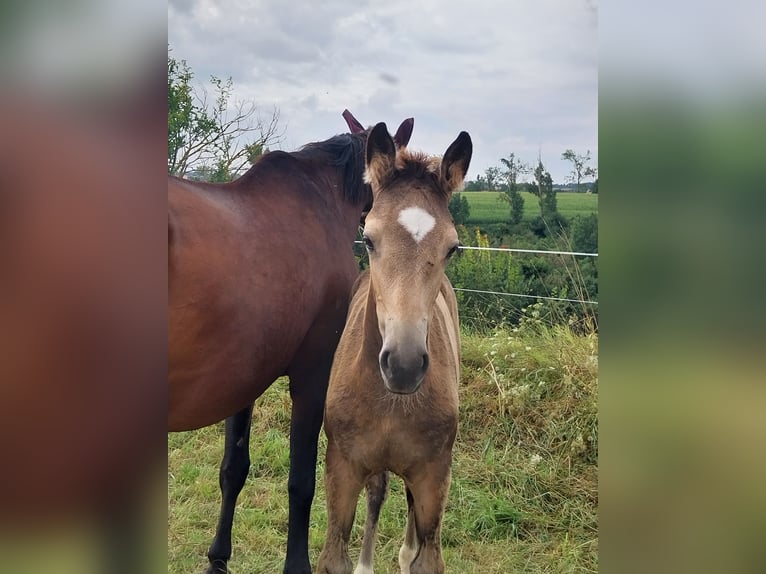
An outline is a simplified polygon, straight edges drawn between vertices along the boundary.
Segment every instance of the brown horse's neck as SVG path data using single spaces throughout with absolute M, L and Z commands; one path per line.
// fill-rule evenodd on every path
M 327 195 L 326 199 L 328 204 L 334 204 L 340 221 L 340 225 L 349 241 L 352 245 L 358 233 L 359 224 L 365 204 L 363 203 L 356 203 L 347 199 L 344 195 L 344 180 L 342 168 L 324 165 L 325 166 L 316 166 L 322 169 L 320 177 L 326 181 L 326 184 L 320 186 Z
M 362 214 L 365 208 L 369 208 L 372 200 L 372 193 L 368 186 L 364 184 L 363 193 L 358 194 L 344 188 L 349 183 L 344 172 L 346 168 L 344 165 L 336 166 L 330 163 L 330 158 L 320 156 L 309 159 L 301 158 L 302 161 L 310 161 L 326 184 L 320 186 L 328 196 L 331 195 L 341 220 L 341 224 L 352 244 L 356 238 Z M 299 158 L 301 152 L 294 154 Z M 350 199 L 349 197 L 357 198 L 357 196 L 362 196 L 357 199 Z

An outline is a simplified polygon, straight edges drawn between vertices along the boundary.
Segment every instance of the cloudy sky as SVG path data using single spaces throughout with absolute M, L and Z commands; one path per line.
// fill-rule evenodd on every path
M 186 60 L 200 81 L 212 75 L 233 77 L 237 98 L 255 100 L 265 113 L 278 106 L 285 135 L 279 148 L 290 151 L 304 144 L 347 131 L 341 112 L 347 107 L 365 126 L 384 120 L 392 133 L 404 117 L 416 118 L 410 147 L 441 155 L 462 129 L 470 133 L 475 144 L 469 179 L 513 153 L 530 163 L 536 160 L 539 151 L 555 182 L 564 182 L 570 166 L 559 157 L 567 147 L 584 154 L 587 149 L 598 163 L 597 110 L 598 61 L 597 0 L 353 0 L 288 0 L 168 0 L 168 39 L 174 58 Z

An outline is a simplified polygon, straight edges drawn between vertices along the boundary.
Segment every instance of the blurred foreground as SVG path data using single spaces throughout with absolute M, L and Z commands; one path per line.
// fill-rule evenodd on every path
M 141 1 L 128 11 L 118 2 L 34 2 L 10 2 L 3 6 L 0 105 L 0 500 L 0 561 L 3 571 L 100 573 L 157 571 L 164 568 L 164 504 L 156 493 L 161 484 L 165 445 L 167 305 L 165 176 L 166 116 L 164 87 L 159 76 L 164 48 L 164 8 L 151 13 Z

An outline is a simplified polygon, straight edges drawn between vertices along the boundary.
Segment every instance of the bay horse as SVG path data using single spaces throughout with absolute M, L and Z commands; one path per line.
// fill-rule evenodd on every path
M 309 515 L 314 494 L 318 437 L 333 354 L 344 325 L 352 286 L 358 272 L 352 249 L 361 216 L 373 200 L 370 188 L 363 180 L 366 131 L 347 109 L 343 114 L 352 132 L 307 145 L 295 152 L 274 151 L 264 155 L 240 178 L 228 184 L 200 183 L 169 177 L 168 190 L 169 384 L 168 431 L 181 431 L 203 427 L 225 419 L 225 452 L 220 472 L 222 503 L 216 535 L 208 552 L 209 574 L 226 572 L 231 553 L 231 530 L 235 504 L 249 471 L 249 437 L 253 403 L 279 376 L 289 375 L 292 404 L 290 432 L 289 515 L 285 573 L 311 573 L 308 552 Z M 396 134 L 399 146 L 407 146 L 414 120 L 405 120 Z
M 449 147 L 442 160 L 396 148 L 383 122 L 371 130 L 366 147 L 366 180 L 372 185 L 373 205 L 366 219 L 363 239 L 369 255 L 369 268 L 355 283 L 346 325 L 336 352 L 327 393 L 324 426 L 328 440 L 325 473 L 328 519 L 327 538 L 318 562 L 318 574 L 349 574 L 352 568 L 347 549 L 359 492 L 367 485 L 368 509 L 363 547 L 355 574 L 372 574 L 373 548 L 380 508 L 386 496 L 389 470 L 405 479 L 409 519 L 399 561 L 402 573 L 442 573 L 445 567 L 440 548 L 441 523 L 451 479 L 451 453 L 458 426 L 458 389 L 460 350 L 457 302 L 444 268 L 458 247 L 458 236 L 447 206 L 452 193 L 462 187 L 472 153 L 471 137 L 463 131 Z

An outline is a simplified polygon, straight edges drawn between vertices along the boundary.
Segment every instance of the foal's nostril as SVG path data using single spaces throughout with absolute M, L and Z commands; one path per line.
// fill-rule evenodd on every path
M 429 363 L 429 356 L 427 353 L 422 355 L 422 362 L 421 371 L 424 372 L 428 369 Z
M 385 372 L 390 372 L 389 360 L 390 356 L 390 351 L 385 350 L 381 353 L 379 361 L 381 367 Z

